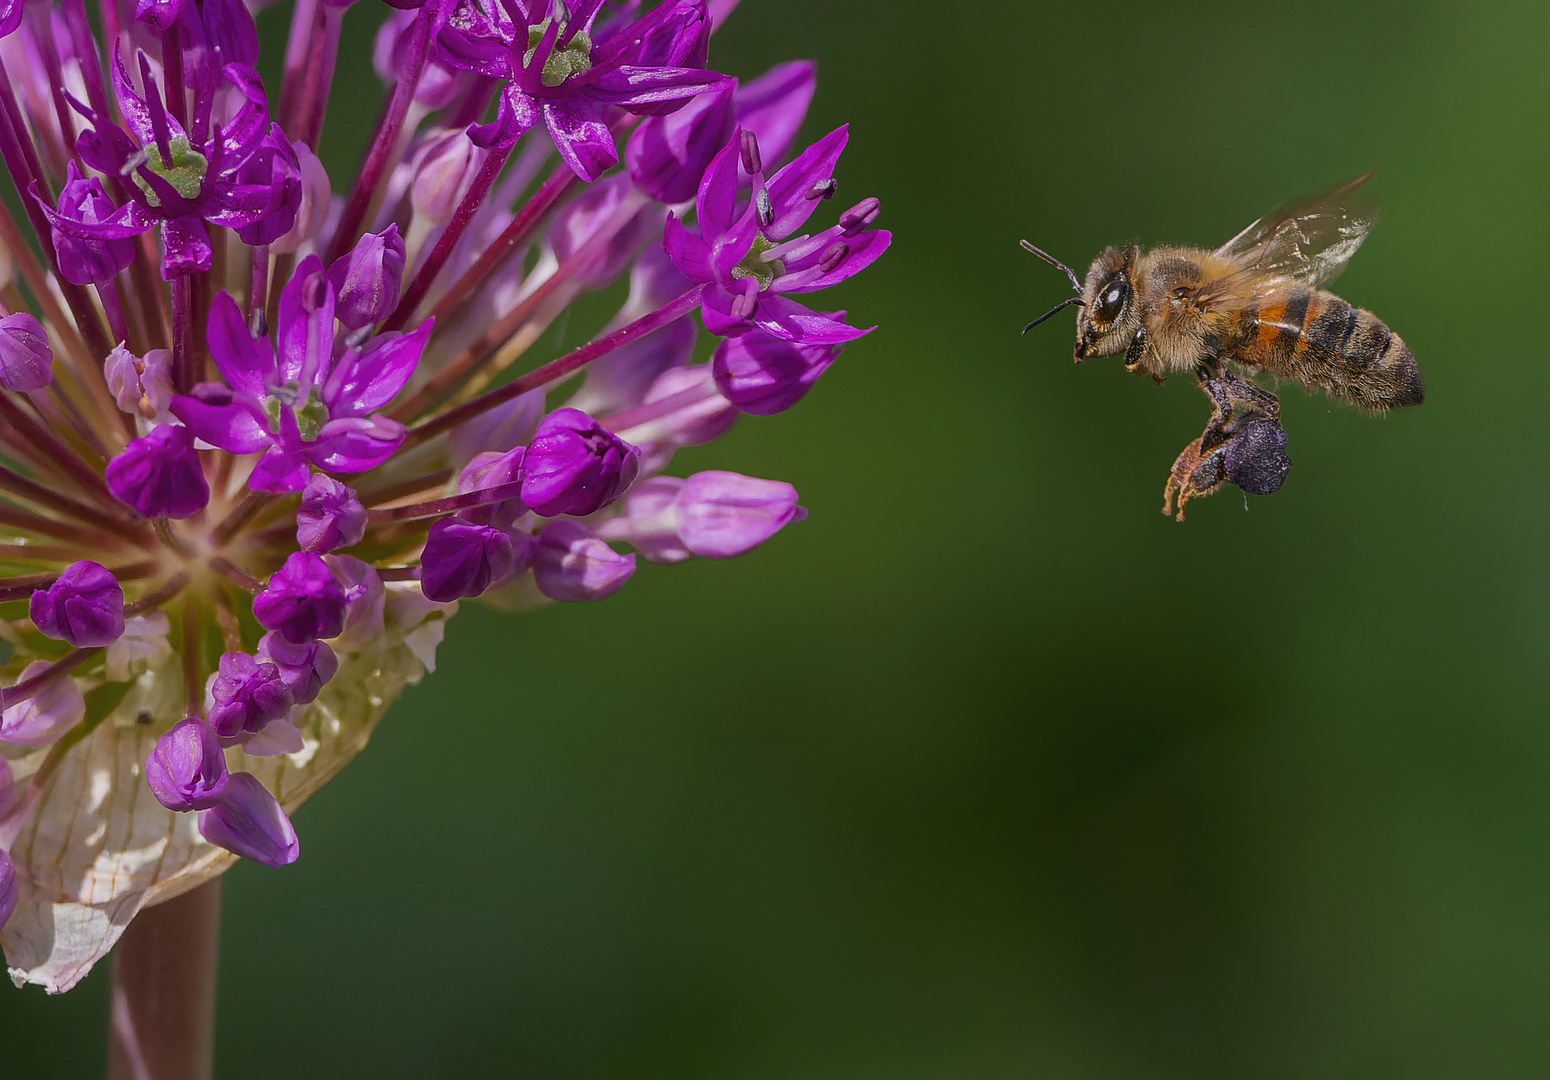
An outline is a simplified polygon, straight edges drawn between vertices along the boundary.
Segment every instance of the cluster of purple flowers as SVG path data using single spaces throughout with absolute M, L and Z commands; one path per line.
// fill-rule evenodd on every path
M 791 485 L 721 471 L 665 476 L 675 450 L 720 438 L 741 414 L 774 415 L 797 402 L 863 328 L 799 302 L 860 272 L 888 248 L 875 197 L 835 203 L 847 127 L 795 146 L 815 84 L 814 64 L 794 61 L 744 83 L 710 68 L 709 39 L 735 0 L 392 0 L 375 52 L 389 94 L 358 174 L 337 195 L 317 155 L 348 0 L 297 0 L 277 102 L 259 79 L 254 19 L 241 0 L 98 0 L 98 38 L 82 0 L 0 0 L 0 152 L 44 256 L 36 257 L 20 222 L 0 214 L 0 530 L 0 634 L 9 684 L 0 693 L 0 927 L 19 901 L 48 904 L 27 864 L 6 855 L 65 759 L 107 722 L 154 740 L 129 766 L 167 812 L 194 814 L 205 842 L 274 867 L 294 861 L 300 848 L 284 807 L 252 770 L 264 758 L 315 753 L 307 735 L 328 695 L 371 667 L 373 642 L 412 639 L 406 619 L 471 596 L 497 596 L 504 607 L 607 598 L 631 578 L 637 563 L 740 556 L 805 514 Z M 514 376 L 513 367 L 578 298 L 628 276 L 625 304 L 590 343 Z M 129 708 L 123 688 L 165 673 L 179 689 L 171 704 Z M 701 328 L 716 341 L 694 362 Z

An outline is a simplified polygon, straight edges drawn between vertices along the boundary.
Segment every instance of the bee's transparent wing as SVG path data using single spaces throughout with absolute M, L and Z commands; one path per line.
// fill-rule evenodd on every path
M 1336 279 L 1376 221 L 1380 204 L 1374 192 L 1365 185 L 1374 173 L 1370 172 L 1311 198 L 1291 201 L 1261 217 L 1217 250 L 1217 254 L 1228 259 L 1263 283 L 1296 284 L 1317 289 Z

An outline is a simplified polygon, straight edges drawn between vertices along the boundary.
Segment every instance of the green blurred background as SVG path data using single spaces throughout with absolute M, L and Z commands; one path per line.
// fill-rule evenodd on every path
M 851 122 L 842 191 L 880 196 L 895 247 L 838 298 L 877 333 L 855 345 L 799 407 L 680 457 L 674 472 L 720 467 L 793 481 L 813 516 L 741 561 L 646 567 L 611 601 L 506 617 L 470 604 L 452 624 L 437 673 L 404 697 L 365 754 L 296 817 L 306 856 L 281 873 L 243 864 L 227 876 L 217 1067 L 221 1076 L 1342 1078 L 1543 1076 L 1550 1053 L 1550 723 L 1545 719 L 1550 376 L 1537 337 L 1550 217 L 1543 176 L 1550 139 L 1549 10 L 1514 3 L 1064 4 L 745 0 L 714 45 L 713 65 L 746 78 L 785 58 L 817 57 L 821 84 L 805 134 Z M 1079 266 L 1112 241 L 1220 243 L 1274 203 L 1377 167 L 1386 215 L 1337 287 L 1399 331 L 1421 359 L 1431 400 L 1381 421 L 1288 388 L 1283 412 L 1295 467 L 1281 493 L 1244 504 L 1234 490 L 1193 505 L 1183 526 L 1157 513 L 1167 466 L 1204 423 L 1206 403 L 1183 379 L 1161 390 L 1103 360 L 1072 366 L 1070 313 L 1022 339 L 1020 325 L 1068 293 L 1062 277 L 1016 248 L 1024 235 Z M 101 1070 L 106 965 L 66 998 L 0 993 L 6 1075 L 89 1076 Z M 363 88 L 353 116 L 335 111 L 325 138 L 336 185 L 358 157 L 379 93 L 367 64 L 377 4 L 351 11 L 343 85 Z M 283 10 L 264 16 L 273 68 Z

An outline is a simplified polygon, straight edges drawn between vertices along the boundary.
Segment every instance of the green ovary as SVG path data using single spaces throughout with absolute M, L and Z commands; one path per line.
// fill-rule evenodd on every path
M 767 289 L 776 277 L 783 273 L 783 268 L 778 260 L 767 261 L 762 258 L 763 254 L 777 246 L 775 242 L 766 238 L 761 232 L 755 235 L 749 251 L 744 257 L 731 271 L 731 278 L 736 279 L 752 277 L 757 280 L 761 291 Z
M 169 138 L 170 162 L 163 159 L 158 146 L 153 143 L 142 148 L 146 157 L 145 167 L 164 180 L 184 199 L 193 200 L 198 198 L 208 166 L 207 157 L 193 149 L 187 137 L 179 135 Z M 160 207 L 160 200 L 147 179 L 136 169 L 130 176 L 144 193 L 151 206 Z
M 585 31 L 578 31 L 564 48 L 555 48 L 544 64 L 541 75 L 541 83 L 547 87 L 557 87 L 572 75 L 584 73 L 590 69 L 590 39 Z M 524 67 L 533 60 L 537 47 L 553 19 L 546 19 L 541 23 L 528 29 L 528 47 L 523 57 Z M 565 29 L 563 22 L 558 35 L 563 37 Z

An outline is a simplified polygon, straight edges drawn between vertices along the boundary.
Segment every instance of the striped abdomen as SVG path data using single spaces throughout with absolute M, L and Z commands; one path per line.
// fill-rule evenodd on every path
M 1353 306 L 1329 292 L 1303 289 L 1270 299 L 1244 313 L 1239 359 L 1278 377 L 1296 379 L 1335 396 L 1370 409 L 1386 409 L 1421 404 L 1426 390 L 1414 355 L 1404 342 L 1373 314 Z

